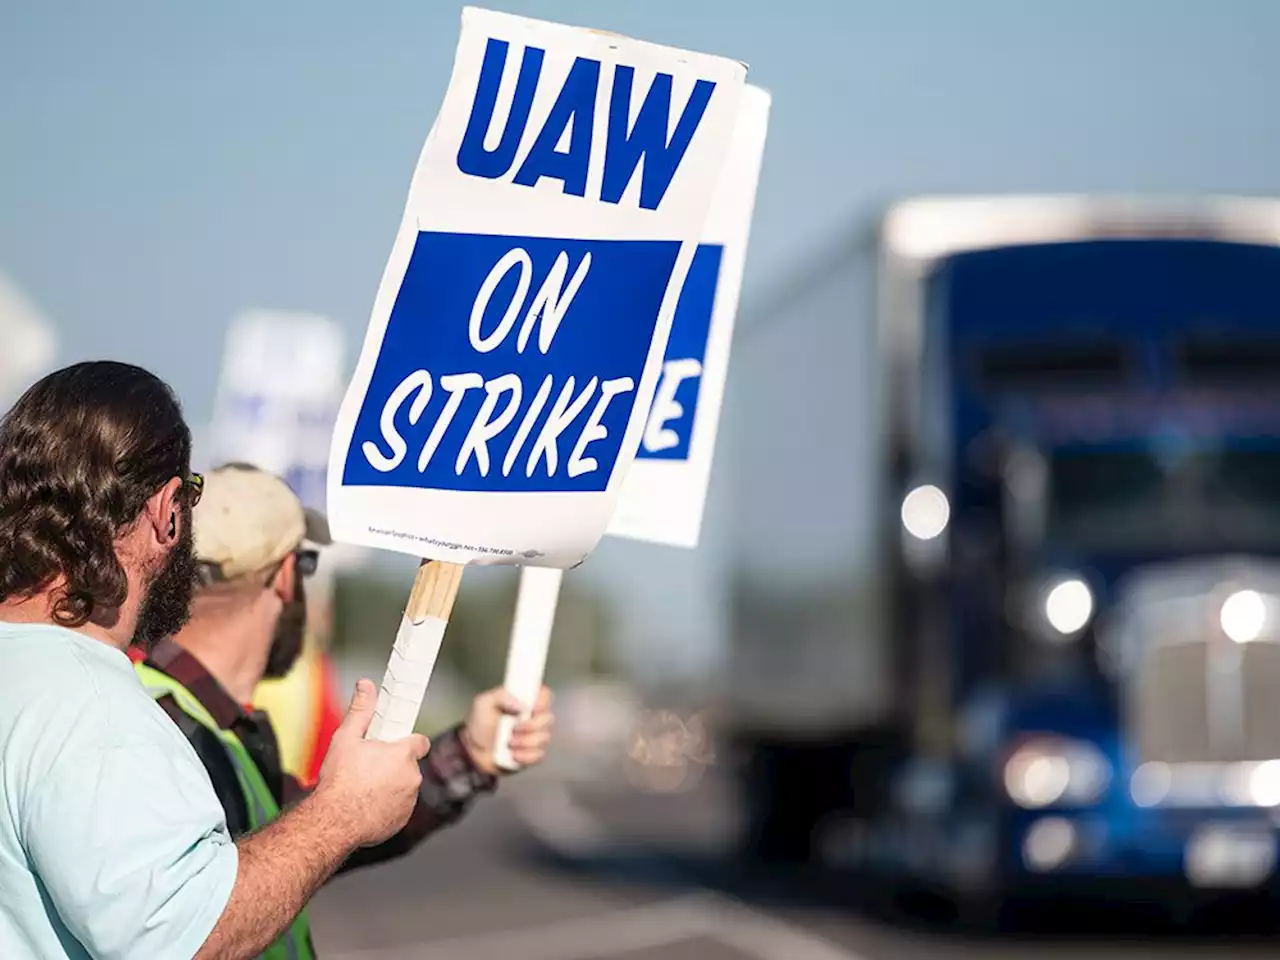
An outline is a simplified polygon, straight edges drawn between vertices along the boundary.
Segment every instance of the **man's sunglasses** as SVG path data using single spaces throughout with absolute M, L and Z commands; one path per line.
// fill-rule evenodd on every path
M 305 579 L 314 575 L 318 569 L 319 550 L 310 548 L 300 548 L 293 551 L 291 555 L 295 558 L 295 568 L 298 576 Z M 280 570 L 288 556 L 287 555 L 271 567 L 270 580 Z
M 318 571 L 319 550 L 313 549 L 297 549 L 294 553 L 296 568 L 299 575 L 305 578 L 312 576 Z
M 204 476 L 199 473 L 192 473 L 190 476 L 183 480 L 181 489 L 185 491 L 185 496 L 188 506 L 194 509 L 202 497 L 204 486 Z
M 295 559 L 295 565 L 298 575 L 302 578 L 312 577 L 318 569 L 319 553 L 317 549 L 301 548 L 291 552 Z M 207 584 L 226 582 L 227 578 L 223 576 L 219 567 L 214 564 L 201 564 L 201 579 Z M 289 554 L 262 570 L 267 571 L 266 582 L 271 582 L 283 566 Z

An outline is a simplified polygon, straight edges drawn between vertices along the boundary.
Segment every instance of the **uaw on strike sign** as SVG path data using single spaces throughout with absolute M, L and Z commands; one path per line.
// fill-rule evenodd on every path
M 330 462 L 329 512 L 336 539 L 457 563 L 575 566 L 595 546 L 609 521 L 623 477 L 636 454 L 660 374 L 675 308 L 707 220 L 738 112 L 746 68 L 740 62 L 467 7 L 450 86 L 419 160 L 402 224 L 381 284 L 361 356 L 338 419 Z

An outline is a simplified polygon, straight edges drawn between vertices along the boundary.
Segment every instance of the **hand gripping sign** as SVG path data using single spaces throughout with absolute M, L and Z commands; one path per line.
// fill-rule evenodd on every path
M 364 347 L 339 414 L 330 459 L 328 507 L 335 540 L 424 556 L 384 678 L 371 736 L 392 740 L 412 730 L 465 564 L 529 564 L 563 568 L 579 563 L 602 536 L 643 433 L 680 289 L 692 261 L 730 140 L 745 74 L 742 63 L 575 28 L 466 7 L 450 85 L 415 172 L 405 214 L 375 301 Z
M 702 240 L 684 282 L 663 360 L 663 369 L 636 458 L 625 477 L 621 497 L 606 532 L 611 535 L 689 548 L 697 546 L 708 485 L 758 179 L 766 136 L 770 102 L 769 93 L 749 85 L 744 91 L 730 148 Z M 562 570 L 526 567 L 522 572 L 504 685 L 525 704 L 532 702 L 541 686 L 562 576 Z M 495 759 L 504 769 L 516 768 L 507 747 L 515 720 L 507 717 L 499 730 Z

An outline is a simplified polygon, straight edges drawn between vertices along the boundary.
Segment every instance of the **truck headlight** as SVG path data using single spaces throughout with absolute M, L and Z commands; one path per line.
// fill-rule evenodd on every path
M 1220 609 L 1219 619 L 1221 628 L 1228 638 L 1239 644 L 1254 642 L 1263 634 L 1268 625 L 1268 607 L 1267 600 L 1255 590 L 1237 590 L 1226 598 Z
M 1057 804 L 1070 805 L 1087 805 L 1095 802 L 1103 795 L 1111 776 L 1111 765 L 1100 749 L 1088 741 L 1054 737 L 1034 737 L 1021 744 L 1009 757 L 1005 764 L 1003 778 L 1006 793 L 1013 802 L 1026 809 L 1039 809 Z
M 1083 578 L 1073 575 L 1061 578 L 1053 582 L 1043 593 L 1042 606 L 1044 619 L 1053 632 L 1055 640 L 1073 637 L 1085 628 L 1094 614 L 1094 600 L 1092 592 Z
M 921 541 L 934 540 L 945 532 L 950 518 L 950 505 L 946 494 L 937 486 L 930 484 L 923 484 L 915 487 L 907 493 L 901 504 L 900 517 L 903 528 L 910 536 Z

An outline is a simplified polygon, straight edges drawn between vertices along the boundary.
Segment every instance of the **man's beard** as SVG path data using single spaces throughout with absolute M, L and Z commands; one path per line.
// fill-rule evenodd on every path
M 158 572 L 151 578 L 141 605 L 133 642 L 148 653 L 161 641 L 175 634 L 187 622 L 197 580 L 198 565 L 195 557 L 192 527 L 192 510 L 184 505 L 181 509 L 181 533 Z
M 296 663 L 303 650 L 306 625 L 306 603 L 302 580 L 299 575 L 295 582 L 294 597 L 283 608 L 275 626 L 264 674 L 266 679 L 278 679 L 284 677 Z

